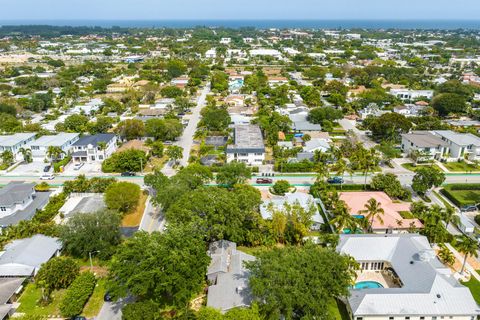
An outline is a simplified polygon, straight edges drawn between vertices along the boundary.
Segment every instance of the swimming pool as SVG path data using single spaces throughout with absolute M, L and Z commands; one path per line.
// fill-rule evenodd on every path
M 354 289 L 371 289 L 380 288 L 384 288 L 383 285 L 375 281 L 362 281 L 360 282 L 359 282 L 354 285 Z
M 363 219 L 366 217 L 363 215 L 353 215 L 354 218 L 359 219 Z

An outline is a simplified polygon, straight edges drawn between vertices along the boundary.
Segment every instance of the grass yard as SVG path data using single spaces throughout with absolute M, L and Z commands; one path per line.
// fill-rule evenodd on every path
M 464 162 L 448 162 L 443 164 L 449 171 L 456 172 L 463 172 L 480 171 L 480 167 L 477 166 L 473 164 L 471 164 Z
M 38 303 L 42 296 L 42 290 L 36 287 L 34 283 L 29 283 L 26 287 L 19 300 L 20 305 L 17 311 L 20 313 L 24 313 L 30 316 L 60 316 L 59 306 L 67 290 L 57 290 L 52 293 L 52 302 L 48 305 L 44 306 L 40 306 Z
M 411 219 L 415 218 L 411 212 L 409 211 L 400 211 L 399 213 L 403 219 Z
M 142 192 L 139 199 L 139 202 L 134 212 L 128 214 L 123 217 L 122 224 L 123 227 L 134 227 L 139 226 L 146 206 L 146 201 L 148 196 L 146 192 Z
M 105 278 L 102 278 L 98 279 L 97 284 L 92 295 L 85 306 L 82 315 L 86 317 L 87 318 L 92 318 L 97 315 L 101 308 L 104 302 L 104 297 L 106 290 L 106 280 Z
M 149 173 L 153 172 L 157 169 L 161 169 L 168 160 L 168 157 L 164 155 L 162 158 L 155 157 L 151 157 L 148 162 L 144 169 L 144 173 Z
M 333 298 L 328 304 L 328 309 L 330 313 L 333 317 L 332 319 L 335 320 L 350 320 L 346 307 L 342 302 L 337 301 Z
M 477 280 L 472 276 L 470 280 L 467 282 L 462 282 L 462 284 L 469 288 L 471 292 L 473 297 L 477 303 L 478 304 L 480 304 L 480 282 Z
M 480 189 L 474 190 L 476 189 L 468 190 L 455 190 L 450 186 L 446 186 L 442 192 L 448 199 L 460 207 L 466 206 L 473 205 L 480 203 Z
M 405 163 L 401 164 L 401 166 L 406 169 L 414 172 L 416 171 L 420 168 L 425 167 L 433 167 L 443 172 L 443 171 L 441 168 L 434 164 L 417 164 L 416 166 L 412 163 Z

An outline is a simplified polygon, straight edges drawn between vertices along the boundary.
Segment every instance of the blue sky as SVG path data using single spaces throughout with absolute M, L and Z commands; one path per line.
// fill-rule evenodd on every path
M 183 19 L 332 19 L 474 19 L 480 19 L 480 0 L 168 0 L 20 0 L 0 0 L 0 21 L 20 19 L 59 19 L 63 20 L 74 19 L 142 20 Z

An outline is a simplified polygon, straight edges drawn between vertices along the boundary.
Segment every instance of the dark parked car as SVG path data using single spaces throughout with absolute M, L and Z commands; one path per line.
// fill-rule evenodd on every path
M 130 176 L 134 176 L 137 175 L 133 172 L 122 172 L 121 175 L 122 176 L 126 177 Z
M 106 302 L 110 302 L 114 299 L 113 298 L 109 292 L 106 292 L 104 296 L 104 301 Z
M 257 178 L 256 181 L 257 184 L 270 184 L 274 181 L 272 179 L 268 178 Z
M 478 211 L 478 207 L 476 206 L 470 205 L 472 206 L 466 206 L 461 208 L 461 211 L 464 212 L 473 212 Z
M 43 171 L 45 172 L 49 172 L 51 168 L 51 165 L 48 165 L 44 167 Z
M 87 320 L 86 317 L 82 316 L 75 316 L 70 319 L 72 320 Z
M 343 178 L 339 177 L 331 177 L 327 179 L 327 182 L 331 184 L 342 184 L 344 182 Z

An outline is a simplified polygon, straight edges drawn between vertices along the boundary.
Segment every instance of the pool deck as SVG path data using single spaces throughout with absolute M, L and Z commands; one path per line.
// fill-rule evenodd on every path
M 394 283 L 390 277 L 383 274 L 383 272 L 379 271 L 363 271 L 358 274 L 356 281 L 357 282 L 370 281 L 374 281 L 379 283 L 385 288 L 396 288 L 399 286 Z

